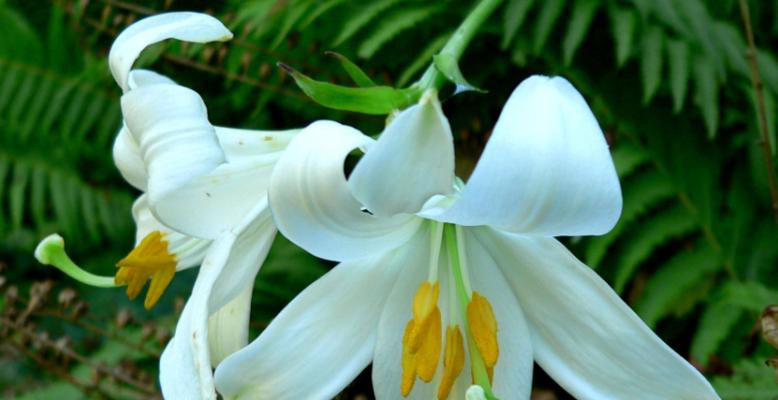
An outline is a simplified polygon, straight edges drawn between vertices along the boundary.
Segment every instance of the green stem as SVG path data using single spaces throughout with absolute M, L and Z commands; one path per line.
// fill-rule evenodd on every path
M 450 54 L 454 59 L 459 60 L 472 39 L 475 35 L 480 27 L 499 5 L 502 0 L 481 0 L 477 5 L 457 29 L 441 51 L 440 54 Z M 446 81 L 445 76 L 431 63 L 417 84 L 424 89 L 433 89 L 440 90 Z
M 484 361 L 477 348 L 470 331 L 469 323 L 467 317 L 467 307 L 471 297 L 465 285 L 460 261 L 456 225 L 444 224 L 444 233 L 449 264 L 452 268 L 452 274 L 455 281 L 457 292 L 457 298 L 459 302 L 463 323 L 462 323 L 467 339 L 466 339 L 470 352 L 471 366 L 474 383 L 482 387 L 487 399 L 497 399 L 493 393 Z
M 65 251 L 63 238 L 55 234 L 47 237 L 40 242 L 35 251 L 35 256 L 42 264 L 54 266 L 72 278 L 78 281 L 92 286 L 101 287 L 117 287 L 112 276 L 102 276 L 96 275 L 84 270 L 76 265 L 69 257 Z

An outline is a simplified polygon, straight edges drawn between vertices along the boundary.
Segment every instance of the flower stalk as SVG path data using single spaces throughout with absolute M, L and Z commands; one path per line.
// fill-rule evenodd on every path
M 457 29 L 438 55 L 449 55 L 458 61 L 477 32 L 480 27 L 499 5 L 503 0 L 481 0 L 477 5 Z M 421 88 L 428 89 L 441 89 L 447 80 L 446 76 L 437 68 L 433 61 L 419 80 L 418 84 Z

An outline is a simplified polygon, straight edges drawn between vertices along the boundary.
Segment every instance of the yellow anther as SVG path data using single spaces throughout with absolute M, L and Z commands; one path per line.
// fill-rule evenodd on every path
M 499 356 L 499 347 L 497 339 L 497 332 L 498 328 L 496 319 L 491 305 L 488 300 L 477 292 L 473 291 L 471 299 L 467 307 L 467 316 L 471 334 L 478 350 L 488 370 L 492 369 L 496 363 Z
M 443 375 L 439 384 L 437 396 L 438 400 L 445 400 L 449 395 L 456 379 L 459 375 L 464 367 L 465 359 L 465 352 L 462 334 L 457 326 L 448 326 L 446 332 L 446 339 L 445 346 Z
M 404 397 L 409 395 L 417 376 L 425 382 L 431 381 L 437 369 L 441 351 L 441 314 L 437 304 L 439 289 L 439 283 L 424 282 L 415 295 L 413 303 L 413 318 L 407 323 L 403 338 L 402 371 L 401 392 Z
M 416 328 L 412 331 L 408 342 L 413 353 L 418 351 L 423 339 L 423 334 L 430 330 L 429 324 L 435 320 L 430 316 L 436 312 L 440 314 L 437 304 L 439 293 L 439 283 L 432 284 L 425 281 L 419 288 L 414 298 L 413 305 L 413 320 L 416 321 Z M 438 321 L 440 320 L 438 315 Z
M 126 294 L 131 299 L 135 299 L 147 281 L 151 280 L 144 303 L 145 309 L 150 309 L 159 299 L 173 278 L 177 262 L 175 256 L 168 251 L 168 243 L 160 231 L 153 231 L 146 236 L 128 255 L 117 263 L 118 270 L 114 279 L 116 284 L 127 284 Z

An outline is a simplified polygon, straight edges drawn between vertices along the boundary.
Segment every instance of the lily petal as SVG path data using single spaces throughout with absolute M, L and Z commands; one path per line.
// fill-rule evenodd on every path
M 139 147 L 134 138 L 125 125 L 123 125 L 115 139 L 112 151 L 114 162 L 123 178 L 130 184 L 141 191 L 145 191 L 147 187 L 148 176 L 141 156 Z
M 215 130 L 208 121 L 205 106 L 197 93 L 182 86 L 166 84 L 156 84 L 136 88 L 122 96 L 122 107 L 127 127 L 139 144 L 142 158 L 145 162 L 149 177 L 148 182 L 149 201 L 152 211 L 165 224 L 188 235 L 206 238 L 212 238 L 238 224 L 266 192 L 272 167 L 278 156 L 261 155 L 250 159 L 245 157 L 239 162 L 227 164 Z
M 275 162 L 283 151 L 301 129 L 296 129 L 273 131 L 241 129 L 222 127 L 216 126 L 215 129 L 219 142 L 226 156 L 227 161 L 236 163 L 248 160 L 256 161 L 257 157 L 264 157 L 269 161 Z
M 169 398 L 216 399 L 213 381 L 211 353 L 217 354 L 219 349 L 211 349 L 211 342 L 208 329 L 209 316 L 227 306 L 238 296 L 245 295 L 245 291 L 253 287 L 254 278 L 266 255 L 270 244 L 266 242 L 268 237 L 266 227 L 270 222 L 269 214 L 266 203 L 261 203 L 249 212 L 243 222 L 214 240 L 200 268 L 196 282 L 177 324 L 174 336 L 165 348 L 160 361 L 160 383 L 164 397 Z M 226 296 L 226 289 L 230 286 L 224 283 L 235 281 L 243 282 L 241 286 L 232 288 L 231 296 Z M 245 250 L 250 244 L 261 249 L 246 255 Z M 224 275 L 234 275 L 225 279 Z
M 401 213 L 417 213 L 432 195 L 452 193 L 454 178 L 454 152 L 453 139 L 450 126 L 442 111 L 436 92 L 427 92 L 419 103 L 403 111 L 389 124 L 376 143 L 372 145 L 354 169 L 349 179 L 349 185 L 355 198 L 374 214 L 380 216 L 389 216 Z
M 595 118 L 580 93 L 565 78 L 534 76 L 522 82 L 515 90 L 506 104 L 483 153 L 473 173 L 458 200 L 447 210 L 430 210 L 425 216 L 447 222 L 470 226 L 487 225 L 508 231 L 551 236 L 603 234 L 613 228 L 621 212 L 622 202 L 620 186 L 604 136 Z
M 492 305 L 498 326 L 499 357 L 494 369 L 493 384 L 493 391 L 497 398 L 529 399 L 532 387 L 533 363 L 533 351 L 530 333 L 522 308 L 502 272 L 492 257 L 475 236 L 479 233 L 470 229 L 464 229 L 467 260 L 470 267 L 473 289 L 485 296 Z M 466 380 L 461 392 L 466 392 L 470 384 L 470 380 Z
M 211 366 L 215 367 L 228 356 L 233 353 L 246 346 L 248 342 L 249 324 L 250 310 L 253 285 L 248 285 L 240 294 L 215 312 L 208 319 L 208 336 Z
M 133 205 L 132 210 L 133 219 L 137 228 L 135 241 L 137 245 L 148 235 L 154 231 L 160 231 L 168 243 L 168 251 L 176 256 L 177 265 L 175 270 L 180 270 L 192 267 L 201 264 L 212 241 L 184 235 L 169 228 L 158 221 L 153 215 L 148 205 L 148 197 L 144 194 L 139 197 Z
M 406 261 L 401 265 L 401 271 L 386 300 L 377 325 L 377 340 L 373 357 L 372 376 L 373 390 L 377 399 L 403 399 L 401 393 L 402 361 L 402 341 L 406 325 L 413 316 L 412 305 L 415 294 L 421 284 L 426 279 L 430 261 L 430 241 L 429 224 L 425 224 L 411 241 L 395 250 Z M 433 381 L 427 383 L 417 379 L 407 399 L 412 400 L 434 398 L 441 373 L 442 357 Z M 439 305 L 442 314 L 441 337 L 445 338 L 445 330 L 449 319 L 446 306 L 448 299 L 446 275 L 441 273 Z M 439 265 L 445 265 L 445 254 L 440 254 Z
M 380 255 L 341 263 L 307 288 L 286 306 L 257 339 L 241 350 L 227 357 L 216 369 L 215 377 L 218 390 L 225 398 L 312 399 L 332 398 L 357 376 L 370 362 L 374 350 L 377 322 L 392 284 L 408 261 L 401 249 Z
M 344 159 L 353 149 L 369 145 L 373 141 L 353 128 L 330 121 L 317 121 L 304 129 L 293 139 L 273 170 L 269 191 L 270 203 L 278 229 L 292 241 L 309 252 L 321 258 L 340 261 L 351 260 L 385 252 L 405 243 L 418 229 L 421 219 L 411 215 L 399 215 L 388 218 L 378 218 L 362 211 L 360 203 L 353 198 L 343 172 Z
M 498 263 L 520 302 L 529 323 L 536 362 L 556 381 L 577 399 L 622 399 L 626 398 L 696 400 L 719 399 L 718 395 L 702 375 L 651 331 L 639 318 L 597 274 L 578 260 L 560 243 L 552 238 L 525 236 L 499 232 L 489 228 L 481 228 L 477 237 Z
M 125 91 L 129 90 L 128 75 L 133 64 L 143 49 L 154 43 L 173 38 L 184 41 L 202 43 L 214 41 L 225 41 L 232 38 L 232 33 L 218 20 L 206 14 L 187 12 L 173 12 L 171 13 L 161 14 L 142 19 L 126 28 L 114 41 L 109 53 L 109 63 L 111 71 L 118 85 Z

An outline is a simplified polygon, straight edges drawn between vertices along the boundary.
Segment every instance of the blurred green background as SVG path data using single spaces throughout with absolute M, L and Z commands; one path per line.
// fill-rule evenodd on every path
M 169 289 L 151 312 L 128 300 L 121 289 L 88 288 L 35 261 L 31 252 L 39 239 L 54 231 L 64 235 L 71 256 L 87 270 L 112 276 L 115 263 L 131 249 L 134 234 L 129 205 L 138 193 L 122 181 L 111 160 L 111 143 L 120 125 L 119 90 L 107 70 L 107 50 L 119 31 L 138 18 L 169 10 L 205 11 L 220 17 L 236 35 L 232 42 L 207 46 L 166 42 L 148 49 L 137 65 L 150 67 L 203 94 L 213 124 L 262 129 L 301 127 L 318 118 L 336 119 L 374 135 L 380 132 L 384 118 L 328 110 L 311 102 L 275 64 L 282 61 L 319 80 L 348 84 L 348 77 L 324 50 L 338 51 L 361 65 L 377 83 L 403 87 L 417 78 L 472 6 L 471 2 L 303 0 L 196 1 L 168 0 L 133 2 L 112 0 L 0 1 L 0 376 L 0 395 L 9 398 L 158 398 L 157 361 L 194 279 L 196 269 L 178 273 Z M 621 220 L 612 232 L 602 237 L 563 239 L 569 247 L 609 282 L 661 337 L 708 376 L 724 399 L 774 399 L 778 394 L 775 369 L 764 363 L 778 352 L 761 338 L 758 321 L 763 308 L 778 301 L 778 224 L 771 207 L 768 167 L 763 149 L 741 12 L 736 0 L 508 0 L 497 10 L 465 53 L 460 65 L 468 80 L 489 93 L 442 94 L 455 135 L 459 176 L 468 177 L 506 98 L 517 84 L 529 74 L 563 75 L 586 96 L 610 142 L 623 188 L 625 204 Z M 312 258 L 279 236 L 256 284 L 252 312 L 252 335 L 256 335 L 293 296 L 332 266 Z M 778 86 L 778 0 L 748 1 L 756 43 L 773 165 L 776 157 L 775 139 Z M 537 368 L 533 400 L 570 398 Z M 368 372 L 340 395 L 343 399 L 372 399 Z

